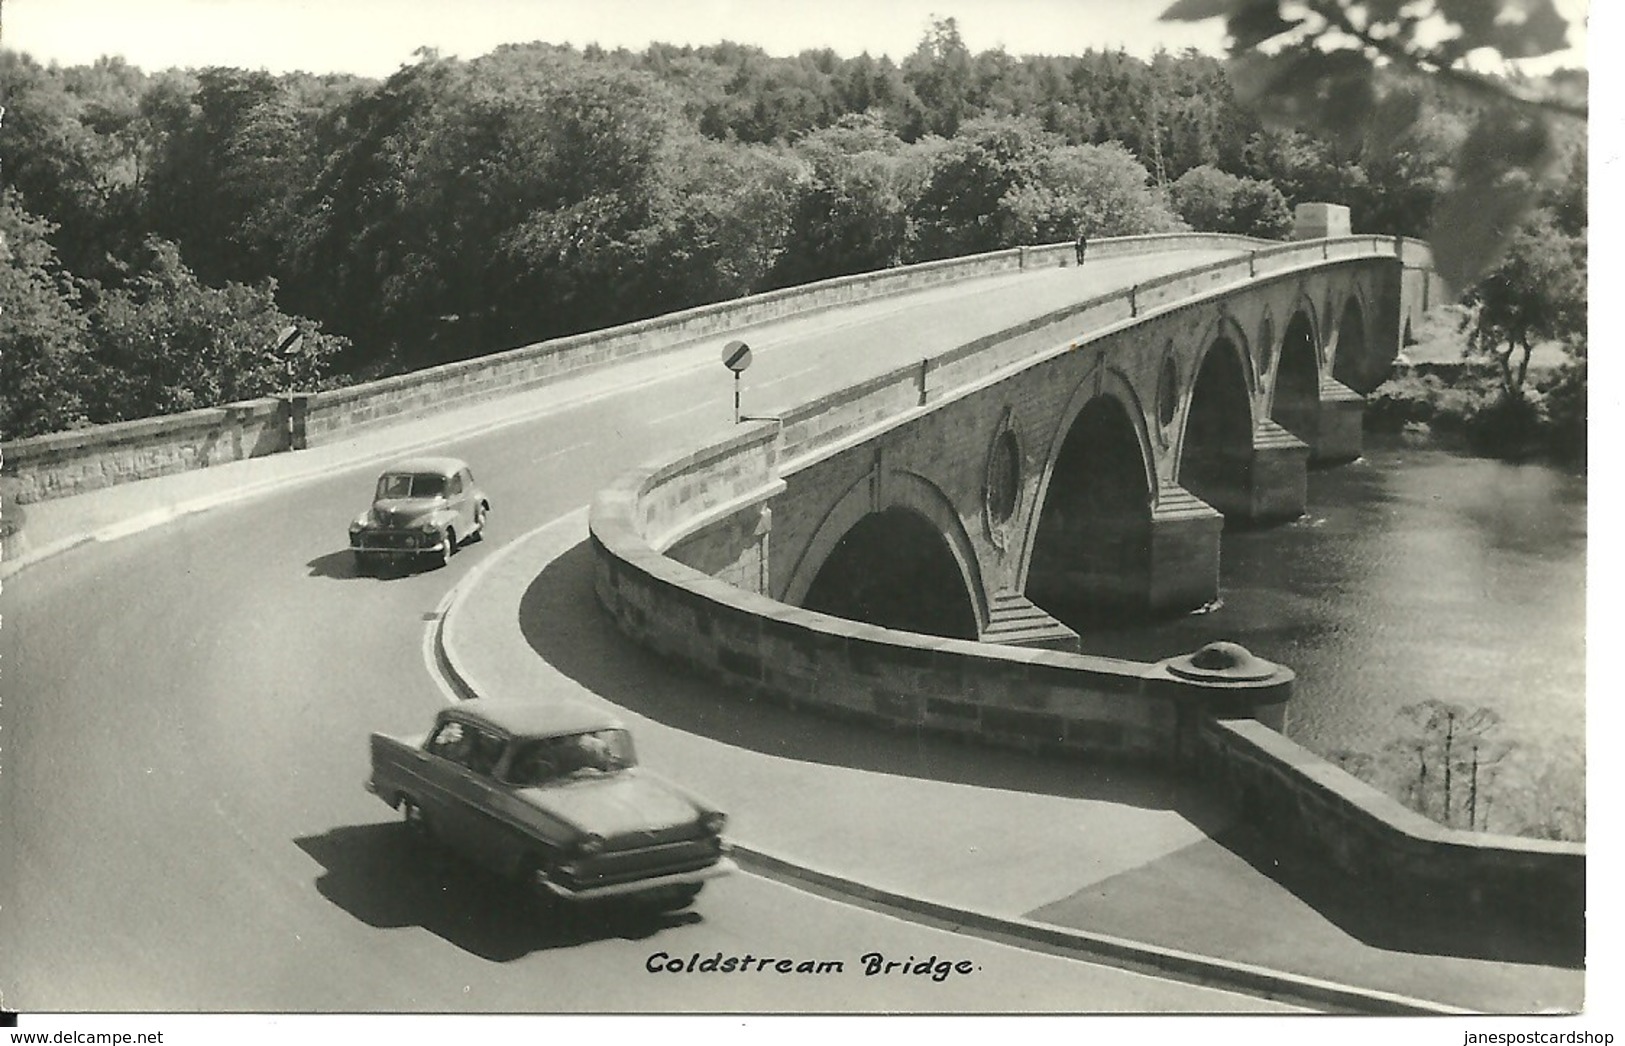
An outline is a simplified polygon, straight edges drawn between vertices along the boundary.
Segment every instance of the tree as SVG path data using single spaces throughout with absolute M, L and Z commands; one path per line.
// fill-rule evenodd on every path
M 974 74 L 973 60 L 959 33 L 956 19 L 934 20 L 914 52 L 902 64 L 903 79 L 913 91 L 920 106 L 917 125 L 905 129 L 904 137 L 912 138 L 927 133 L 948 137 L 956 136 L 961 125 L 971 114 L 971 96 Z
M 1271 183 L 1231 175 L 1210 166 L 1204 165 L 1189 170 L 1170 186 L 1170 198 L 1173 208 L 1185 222 L 1198 231 L 1233 233 L 1276 239 L 1285 238 L 1291 231 L 1293 220 L 1284 195 Z
M 980 118 L 965 125 L 958 136 L 941 143 L 923 142 L 920 150 L 928 157 L 926 177 L 919 196 L 911 202 L 910 214 L 917 235 L 914 260 L 927 260 L 979 253 L 1014 245 L 1000 218 L 1001 203 L 1016 187 L 1033 182 L 1040 156 L 1059 142 L 1031 120 L 1008 118 Z
M 69 429 L 83 423 L 85 410 L 79 396 L 88 326 L 79 307 L 79 291 L 61 265 L 49 240 L 52 224 L 22 209 L 20 193 L 8 187 L 0 195 L 0 344 L 0 433 L 8 440 Z
M 201 284 L 182 262 L 175 244 L 155 238 L 148 240 L 149 262 L 122 287 L 100 297 L 90 315 L 92 352 L 86 363 L 84 399 L 88 421 L 102 423 L 181 412 L 299 388 L 319 388 L 329 360 L 342 346 L 341 340 L 325 335 L 310 321 L 301 322 L 277 310 L 271 281 L 255 286 L 231 283 L 220 289 Z M 293 325 L 304 333 L 293 356 L 273 352 L 279 333 Z
M 6 51 L 0 53 L 0 98 L 5 98 L 3 184 L 19 193 L 18 205 L 52 223 L 51 240 L 63 265 L 80 276 L 98 276 L 107 271 L 109 256 L 122 257 L 139 240 L 136 173 L 140 169 L 127 118 L 135 103 L 126 93 L 137 89 L 132 70 L 121 64 L 104 63 L 71 78 L 58 69 L 44 69 L 27 56 Z M 95 91 L 89 98 L 78 91 Z
M 843 275 L 885 268 L 899 263 L 907 248 L 909 230 L 901 140 L 880 124 L 877 114 L 843 118 L 836 126 L 810 134 L 796 145 L 795 152 L 805 172 L 796 186 L 784 248 L 770 281 L 773 286 L 787 286 Z
M 1061 242 L 1083 235 L 1090 237 L 1122 236 L 1175 231 L 1185 226 L 1168 205 L 1163 193 L 1149 185 L 1150 172 L 1117 142 L 1100 145 L 1057 146 L 1039 158 L 1030 179 L 1014 187 L 1000 202 L 998 222 L 1004 246 Z
M 1437 271 L 1452 288 L 1466 288 L 1497 262 L 1525 214 L 1536 204 L 1541 182 L 1558 154 L 1557 120 L 1586 118 L 1585 103 L 1573 97 L 1575 83 L 1553 78 L 1540 87 L 1511 78 L 1487 76 L 1472 69 L 1468 57 L 1487 48 L 1507 60 L 1542 56 L 1562 49 L 1568 26 L 1552 0 L 1440 0 L 1430 7 L 1363 0 L 1177 0 L 1162 13 L 1169 20 L 1225 19 L 1230 38 L 1232 76 L 1238 95 L 1274 121 L 1315 129 L 1334 142 L 1355 143 L 1364 138 L 1379 148 L 1413 128 L 1424 113 L 1420 104 L 1386 104 L 1420 77 L 1478 111 L 1478 117 L 1462 141 L 1435 204 L 1429 234 Z
M 1584 338 L 1587 295 L 1585 239 L 1564 233 L 1554 212 L 1543 208 L 1534 212 L 1516 233 L 1501 263 L 1469 292 L 1469 349 L 1493 357 L 1501 372 L 1503 397 L 1510 400 L 1522 398 L 1532 353 L 1539 343 L 1552 340 L 1573 343 Z
M 666 311 L 742 296 L 764 287 L 785 249 L 800 168 L 789 156 L 767 147 L 727 145 L 695 135 L 675 141 L 658 179 L 659 195 L 648 234 L 650 263 L 642 301 L 651 310 Z

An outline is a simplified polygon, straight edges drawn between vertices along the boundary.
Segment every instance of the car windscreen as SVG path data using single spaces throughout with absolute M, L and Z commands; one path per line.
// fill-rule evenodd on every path
M 435 474 L 391 473 L 380 477 L 376 498 L 383 499 L 428 498 L 444 495 L 446 487 L 445 477 Z
M 610 728 L 558 737 L 540 739 L 524 742 L 516 750 L 507 775 L 512 783 L 523 786 L 541 785 L 562 780 L 611 774 L 635 766 L 636 760 L 629 734 L 624 729 Z

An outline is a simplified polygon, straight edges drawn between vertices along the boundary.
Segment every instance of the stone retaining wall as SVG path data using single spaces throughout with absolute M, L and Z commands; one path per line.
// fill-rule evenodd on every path
M 1250 720 L 1214 720 L 1202 724 L 1199 747 L 1200 771 L 1239 803 L 1247 821 L 1273 838 L 1319 858 L 1399 911 L 1463 910 L 1482 920 L 1516 920 L 1567 944 L 1583 941 L 1585 906 L 1585 850 L 1584 845 L 1449 829 L 1419 814 L 1270 729 Z

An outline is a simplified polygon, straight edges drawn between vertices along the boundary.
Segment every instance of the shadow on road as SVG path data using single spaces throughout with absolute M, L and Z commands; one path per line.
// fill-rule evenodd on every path
M 1541 934 L 1507 919 L 1466 915 L 1447 898 L 1398 898 L 1386 887 L 1341 875 L 1313 857 L 1279 845 L 1246 825 L 1235 825 L 1218 836 L 1092 884 L 1077 893 L 1027 913 L 1029 919 L 1147 941 L 1169 947 L 1490 1012 L 1517 1012 L 1577 1008 L 1583 1001 L 1583 942 Z
M 419 926 L 467 952 L 493 962 L 509 962 L 537 952 L 615 938 L 640 941 L 666 929 L 702 920 L 696 911 L 665 913 L 634 904 L 584 906 L 558 915 L 541 915 L 516 883 L 496 876 L 447 852 L 414 844 L 397 823 L 337 827 L 320 835 L 296 839 L 295 844 L 324 867 L 315 884 L 322 896 L 369 926 L 385 929 Z
M 338 579 L 365 579 L 377 577 L 401 576 L 411 571 L 404 565 L 389 567 L 376 566 L 365 573 L 359 570 L 352 552 L 347 548 L 340 551 L 326 554 L 318 557 L 307 564 L 310 577 L 320 577 Z
M 351 550 L 346 548 L 340 551 L 325 554 L 308 562 L 309 576 L 346 580 L 393 580 L 433 573 L 440 569 L 438 563 L 426 558 L 391 558 L 374 560 L 364 569 L 359 567 Z M 460 557 L 466 553 L 468 545 L 458 549 L 458 557 L 452 561 L 454 565 L 462 561 Z
M 983 787 L 1105 801 L 1148 809 L 1174 810 L 1205 831 L 1217 831 L 1230 820 L 1230 811 L 1192 783 L 1122 763 L 1084 763 L 1074 758 L 1001 749 L 930 732 L 839 719 L 807 710 L 798 710 L 731 689 L 631 643 L 616 628 L 593 595 L 591 547 L 584 541 L 553 561 L 531 584 L 520 601 L 521 629 L 529 645 L 554 668 L 613 703 L 664 725 L 747 749 L 796 760 Z

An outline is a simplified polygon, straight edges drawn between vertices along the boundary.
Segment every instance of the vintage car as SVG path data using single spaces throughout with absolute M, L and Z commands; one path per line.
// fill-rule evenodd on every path
M 580 703 L 507 702 L 477 698 L 441 710 L 428 734 L 418 737 L 371 736 L 372 773 L 366 788 L 400 811 L 406 828 L 420 839 L 443 845 L 532 888 L 543 907 L 606 898 L 629 898 L 670 910 L 691 904 L 707 880 L 735 870 L 722 834 L 725 814 L 637 764 L 631 737 L 616 719 Z
M 490 507 L 488 497 L 477 487 L 466 463 L 450 457 L 420 457 L 401 460 L 384 470 L 377 483 L 371 507 L 350 522 L 348 539 L 359 569 L 364 571 L 378 561 L 402 559 L 430 559 L 443 566 L 461 543 L 481 537 Z

